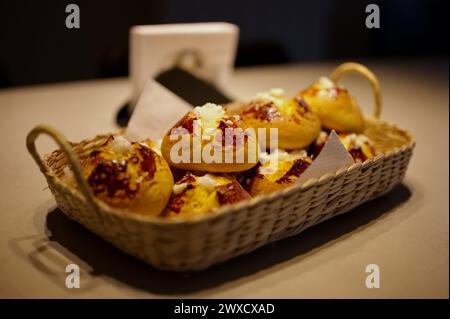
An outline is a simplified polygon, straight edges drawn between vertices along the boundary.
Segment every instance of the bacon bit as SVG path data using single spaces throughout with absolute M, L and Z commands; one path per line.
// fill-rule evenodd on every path
M 221 120 L 218 126 L 222 133 L 222 146 L 229 145 L 236 145 L 236 129 L 238 126 L 236 122 L 230 121 L 231 123 L 231 125 L 229 124 L 225 121 Z M 227 137 L 225 133 L 227 128 L 232 128 L 233 130 L 232 141 L 226 139 Z M 230 139 L 229 136 L 228 139 Z
M 298 97 L 295 99 L 298 104 L 301 116 L 302 115 L 303 115 L 311 110 L 307 102 L 301 97 Z
M 350 155 L 352 156 L 355 161 L 359 161 L 363 162 L 367 160 L 367 156 L 363 153 L 362 149 L 358 147 L 359 148 L 351 148 L 349 151 Z
M 167 210 L 175 213 L 178 214 L 180 213 L 181 209 L 185 202 L 183 196 L 187 190 L 186 188 L 184 191 L 179 194 L 172 194 L 167 205 Z M 162 211 L 164 212 L 160 215 L 162 216 L 166 216 L 167 214 L 167 212 Z
M 191 173 L 187 173 L 183 178 L 176 183 L 176 184 L 180 184 L 187 183 L 187 186 L 181 193 L 177 194 L 172 193 L 172 194 L 167 205 L 167 210 L 163 211 L 160 216 L 167 216 L 169 211 L 171 211 L 177 214 L 179 214 L 181 210 L 181 209 L 185 202 L 184 199 L 184 194 L 189 190 L 195 188 L 193 187 L 195 186 L 191 184 L 195 181 L 195 178 Z
M 189 113 L 186 115 L 174 125 L 174 128 L 181 127 L 185 129 L 191 134 L 193 133 L 193 124 L 196 117 L 190 113 Z
M 146 177 L 145 175 L 145 180 L 149 180 L 153 178 L 156 171 L 156 165 L 154 153 L 150 148 L 138 144 L 138 149 L 137 149 L 140 154 L 142 158 L 142 160 L 140 164 L 143 171 L 147 173 Z
M 91 151 L 88 157 L 89 158 L 84 159 L 82 163 L 82 165 L 85 165 L 86 162 L 92 163 L 90 164 L 96 166 L 101 159 L 100 155 L 102 150 L 96 149 L 92 151 Z
M 299 159 L 295 160 L 292 166 L 281 178 L 276 181 L 276 183 L 281 184 L 286 183 L 290 183 L 292 182 L 291 177 L 297 177 L 297 178 L 309 167 L 310 163 L 302 159 Z
M 236 203 L 243 200 L 250 199 L 251 197 L 242 187 L 238 182 L 234 180 L 230 183 L 225 185 L 216 186 L 217 195 L 218 201 L 221 206 L 224 205 Z
M 220 120 L 220 122 L 218 126 L 219 129 L 223 131 L 222 132 L 225 136 L 225 129 L 228 128 L 237 128 L 238 126 L 236 122 L 229 120 Z
M 277 118 L 281 116 L 273 102 L 253 102 L 243 113 L 244 115 L 249 114 L 251 114 L 257 119 L 270 122 Z
M 336 87 L 335 90 L 336 96 L 344 93 L 347 93 L 347 89 L 342 88 L 340 87 Z
M 195 177 L 190 173 L 188 173 L 178 181 L 177 184 L 187 183 L 190 184 L 188 183 L 193 183 L 195 181 Z
M 115 160 L 109 161 L 100 161 L 88 178 L 88 182 L 96 196 L 100 194 L 104 194 L 109 197 L 130 198 L 134 198 L 139 190 L 139 184 L 136 184 L 135 188 L 130 188 L 130 176 L 126 173 L 127 169 L 127 163 L 123 161 L 119 162 Z

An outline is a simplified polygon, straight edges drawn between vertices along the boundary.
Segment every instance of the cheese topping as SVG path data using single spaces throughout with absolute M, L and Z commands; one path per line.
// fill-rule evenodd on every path
M 197 183 L 201 186 L 208 188 L 212 188 L 221 184 L 209 174 L 205 174 L 205 175 L 197 177 L 196 178 Z
M 347 149 L 350 145 L 355 146 L 361 148 L 366 145 L 371 145 L 371 141 L 370 140 L 366 135 L 352 133 L 354 134 L 349 134 L 342 137 L 341 136 L 341 141 Z
M 132 151 L 132 143 L 122 136 L 118 135 L 119 136 L 114 136 L 112 141 L 111 144 L 112 150 L 116 153 L 120 154 L 125 155 Z
M 323 144 L 327 141 L 328 137 L 328 133 L 324 131 L 321 131 L 319 134 L 318 138 L 316 140 L 316 145 L 319 145 Z
M 278 107 L 282 106 L 285 100 L 285 92 L 283 89 L 279 88 L 273 88 L 268 91 L 262 92 L 257 93 L 255 99 L 261 101 L 266 101 L 274 103 Z
M 193 112 L 199 121 L 199 124 L 206 128 L 216 128 L 219 121 L 225 114 L 224 109 L 219 105 L 211 103 L 207 103 L 202 106 L 195 107 Z
M 337 90 L 336 90 L 339 86 L 327 77 L 321 77 L 316 83 L 317 86 L 319 90 L 318 90 L 317 94 L 318 96 L 327 97 L 333 97 L 337 94 Z
M 322 89 L 331 89 L 336 87 L 336 85 L 332 80 L 327 77 L 320 77 L 317 83 L 319 88 Z
M 181 193 L 186 189 L 188 184 L 186 183 L 182 183 L 178 184 L 174 184 L 173 187 L 173 192 L 176 196 L 177 195 Z
M 277 149 L 271 153 L 262 152 L 260 155 L 260 161 L 262 165 L 259 168 L 258 172 L 263 175 L 268 175 L 272 174 L 276 172 L 278 168 L 278 161 L 285 161 L 292 162 L 298 159 L 302 159 L 307 157 L 307 154 L 305 150 L 295 151 L 289 153 L 281 149 Z

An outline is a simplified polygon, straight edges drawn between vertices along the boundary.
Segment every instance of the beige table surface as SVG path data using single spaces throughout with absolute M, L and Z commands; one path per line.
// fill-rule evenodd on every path
M 382 117 L 412 131 L 417 138 L 417 146 L 404 183 L 386 196 L 366 204 L 351 212 L 314 227 L 297 236 L 266 246 L 251 254 L 237 258 L 204 272 L 191 274 L 173 274 L 158 271 L 124 254 L 66 218 L 57 209 L 43 177 L 25 149 L 25 135 L 35 124 L 46 123 L 61 129 L 69 139 L 75 141 L 115 129 L 115 112 L 127 99 L 131 87 L 127 79 L 112 79 L 16 88 L 0 90 L 0 118 L 1 154 L 0 209 L 2 216 L 0 224 L 0 297 L 113 297 L 215 297 L 287 298 L 340 297 L 448 297 L 449 281 L 449 212 L 448 189 L 449 184 L 448 123 L 448 60 L 422 61 L 401 59 L 394 61 L 374 61 L 367 63 L 379 76 L 382 83 L 384 106 Z M 314 79 L 331 71 L 335 63 L 321 63 L 237 69 L 232 81 L 233 91 L 241 97 L 249 97 L 258 91 L 273 87 L 283 87 L 291 94 Z M 353 76 L 344 81 L 367 111 L 371 113 L 372 99 L 368 85 Z M 75 263 L 81 266 L 81 288 L 69 290 L 65 286 L 65 265 Z M 378 264 L 381 271 L 381 288 L 368 290 L 365 285 L 365 266 L 372 263 Z M 42 138 L 38 146 L 45 152 L 55 147 L 48 139 Z

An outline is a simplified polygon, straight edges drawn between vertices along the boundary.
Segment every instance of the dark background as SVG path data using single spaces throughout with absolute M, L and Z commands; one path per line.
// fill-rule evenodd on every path
M 366 57 L 425 57 L 448 56 L 448 1 L 441 0 L 429 1 L 421 0 L 399 1 L 326 0 L 294 1 L 275 0 L 225 1 L 199 0 L 189 1 L 175 0 L 119 1 L 49 0 L 31 1 L 10 1 L 0 0 L 0 87 L 118 76 L 126 76 L 128 72 L 128 34 L 130 26 L 141 24 L 219 21 L 233 22 L 240 27 L 240 40 L 236 64 L 240 66 L 247 65 L 296 62 L 343 58 L 348 59 Z M 381 29 L 366 29 L 365 24 L 365 6 L 374 2 L 380 6 Z M 65 25 L 66 13 L 65 8 L 70 2 L 80 6 L 81 29 L 67 29 Z

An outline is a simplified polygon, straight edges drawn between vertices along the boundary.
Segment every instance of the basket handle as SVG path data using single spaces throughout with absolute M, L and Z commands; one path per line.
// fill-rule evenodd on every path
M 75 154 L 64 136 L 57 130 L 49 126 L 43 125 L 37 126 L 28 133 L 26 140 L 27 149 L 39 167 L 42 173 L 47 174 L 48 172 L 48 168 L 44 163 L 36 149 L 36 140 L 39 135 L 45 134 L 51 137 L 58 145 L 63 152 L 67 157 L 71 168 L 78 186 L 86 201 L 90 209 L 95 211 L 97 206 L 95 203 L 93 194 L 84 177 L 82 171 L 78 158 Z
M 373 91 L 375 103 L 375 107 L 374 109 L 373 116 L 378 119 L 380 116 L 382 107 L 381 104 L 381 90 L 380 86 L 379 81 L 375 74 L 362 64 L 351 62 L 347 62 L 349 63 L 344 63 L 340 65 L 331 73 L 330 77 L 333 82 L 337 83 L 342 76 L 347 73 L 357 73 L 361 75 L 367 79 L 371 85 Z

